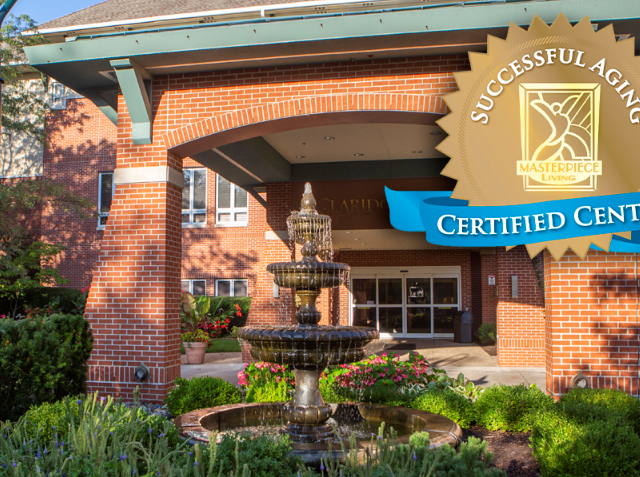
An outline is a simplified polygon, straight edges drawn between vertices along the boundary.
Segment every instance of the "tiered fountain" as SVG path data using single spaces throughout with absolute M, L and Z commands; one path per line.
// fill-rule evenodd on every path
M 287 221 L 291 241 L 301 245 L 302 260 L 270 264 L 267 268 L 278 286 L 293 289 L 300 303 L 295 316 L 298 325 L 270 326 L 252 326 L 241 328 L 238 337 L 251 343 L 251 356 L 257 360 L 292 366 L 295 377 L 295 393 L 289 403 L 259 403 L 233 405 L 195 411 L 181 416 L 176 422 L 182 429 L 183 434 L 195 440 L 207 440 L 211 431 L 240 430 L 252 428 L 258 432 L 282 432 L 291 435 L 294 450 L 309 463 L 319 463 L 320 456 L 326 453 L 328 447 L 326 443 L 334 437 L 334 430 L 327 421 L 333 414 L 332 424 L 341 428 L 342 437 L 348 436 L 356 425 L 360 426 L 362 443 L 369 442 L 371 433 L 382 422 L 392 425 L 406 440 L 413 431 L 426 430 L 430 432 L 433 444 L 455 443 L 461 432 L 457 425 L 443 416 L 402 408 L 358 403 L 325 404 L 319 389 L 319 377 L 327 366 L 355 362 L 365 357 L 365 345 L 379 338 L 379 332 L 375 328 L 343 326 L 320 326 L 321 313 L 317 309 L 315 303 L 323 288 L 334 288 L 346 283 L 350 268 L 345 264 L 331 262 L 332 249 L 330 217 L 318 214 L 310 184 L 306 183 L 300 212 L 293 212 Z M 319 261 L 316 257 L 319 253 L 325 261 Z

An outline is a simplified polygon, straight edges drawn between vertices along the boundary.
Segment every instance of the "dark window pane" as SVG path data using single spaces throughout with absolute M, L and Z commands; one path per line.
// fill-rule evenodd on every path
M 190 221 L 190 215 L 188 214 L 183 214 L 182 217 L 182 223 L 189 223 Z
M 402 333 L 402 308 L 379 308 L 378 311 L 380 324 L 379 331 L 386 333 Z
M 193 209 L 206 209 L 206 170 L 193 170 L 194 176 L 194 204 Z
M 185 210 L 190 210 L 190 204 L 191 170 L 184 170 L 184 186 L 183 190 L 182 209 Z
M 402 304 L 402 278 L 382 278 L 378 280 L 378 292 L 379 304 Z
M 453 319 L 455 314 L 459 309 L 456 307 L 434 307 L 434 333 L 453 333 Z
M 426 278 L 407 278 L 406 282 L 407 284 L 407 304 L 430 304 L 430 279 Z
M 231 183 L 219 175 L 218 180 L 218 188 L 217 192 L 218 202 L 218 208 L 231 208 L 231 201 L 230 203 L 231 196 Z
M 245 281 L 239 280 L 234 282 L 234 296 L 237 297 L 244 297 L 248 296 L 247 291 L 247 282 Z
M 108 213 L 110 209 L 112 201 L 113 191 L 113 174 L 109 174 L 105 173 L 100 175 L 101 188 L 100 191 L 100 212 L 104 213 Z
M 106 216 L 101 216 L 99 220 L 99 224 L 102 225 L 106 225 L 108 217 Z
M 431 308 L 421 308 L 407 307 L 407 333 L 431 333 Z
M 217 281 L 217 296 L 231 296 L 230 281 L 226 280 L 221 280 Z
M 434 289 L 434 297 L 433 304 L 457 304 L 457 278 L 434 278 L 433 291 Z
M 182 293 L 186 293 L 189 292 L 189 281 L 187 280 L 182 280 L 181 283 L 181 289 Z
M 247 192 L 243 189 L 237 186 L 235 186 L 235 207 L 247 207 Z
M 193 283 L 193 295 L 199 296 L 200 295 L 206 295 L 206 282 L 203 280 L 194 280 Z
M 376 279 L 353 279 L 352 290 L 354 304 L 376 304 Z
M 377 328 L 376 319 L 376 307 L 366 307 L 362 308 L 353 308 L 353 326 L 365 326 L 370 327 Z

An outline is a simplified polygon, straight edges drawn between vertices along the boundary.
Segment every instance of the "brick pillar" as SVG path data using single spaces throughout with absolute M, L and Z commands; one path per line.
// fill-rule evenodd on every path
M 131 400 L 136 385 L 140 387 L 142 400 L 161 402 L 180 373 L 180 320 L 181 206 L 182 189 L 178 184 L 181 177 L 180 161 L 172 160 L 168 166 L 145 168 L 145 173 L 135 177 L 119 158 L 115 176 L 117 185 L 97 264 L 94 269 L 91 288 L 85 314 L 91 325 L 94 337 L 94 350 L 89 362 L 88 390 L 120 396 Z M 138 383 L 133 379 L 134 369 L 142 362 L 151 370 L 151 380 L 145 383 Z M 157 179 L 162 171 L 165 178 L 173 176 L 173 181 L 141 182 L 137 180 Z M 167 158 L 157 158 L 144 160 L 156 167 L 158 162 L 168 164 Z
M 524 246 L 520 246 L 507 251 L 503 248 L 498 248 L 496 254 L 497 272 L 496 283 L 498 295 L 497 317 L 498 339 L 498 364 L 502 366 L 525 367 L 543 367 L 545 362 L 544 343 L 544 313 L 542 293 L 530 258 Z M 518 276 L 518 297 L 512 297 L 512 275 Z
M 619 389 L 636 396 L 638 392 L 638 272 L 637 255 L 596 251 L 589 251 L 584 261 L 570 251 L 558 262 L 545 252 L 546 341 L 547 392 L 555 396 L 565 394 L 573 376 L 579 371 L 589 378 L 591 387 Z

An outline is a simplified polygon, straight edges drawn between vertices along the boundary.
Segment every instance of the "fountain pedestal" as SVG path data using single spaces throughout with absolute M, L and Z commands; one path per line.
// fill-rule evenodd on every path
M 324 402 L 319 387 L 319 378 L 326 366 L 358 361 L 365 356 L 364 345 L 380 337 L 378 331 L 372 328 L 335 326 L 318 326 L 321 316 L 315 305 L 322 288 L 335 288 L 347 282 L 349 265 L 329 261 L 332 255 L 331 244 L 330 217 L 317 213 L 315 199 L 307 182 L 300 212 L 293 212 L 287 221 L 290 237 L 293 242 L 301 245 L 302 260 L 298 262 L 275 263 L 268 265 L 267 270 L 273 274 L 275 283 L 281 287 L 294 289 L 300 305 L 295 315 L 298 326 L 268 327 L 246 327 L 239 330 L 238 337 L 251 343 L 251 354 L 253 358 L 273 363 L 290 365 L 294 368 L 295 390 L 292 400 L 283 406 L 283 413 L 288 422 L 283 429 L 297 443 L 313 443 L 329 439 L 334 435 L 327 421 L 331 416 L 332 408 Z M 315 257 L 320 252 L 326 260 L 321 262 Z

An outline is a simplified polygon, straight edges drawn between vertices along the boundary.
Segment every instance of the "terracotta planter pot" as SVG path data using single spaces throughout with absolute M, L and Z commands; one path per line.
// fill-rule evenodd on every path
M 208 342 L 185 342 L 183 343 L 187 360 L 187 364 L 202 364 L 204 360 Z

